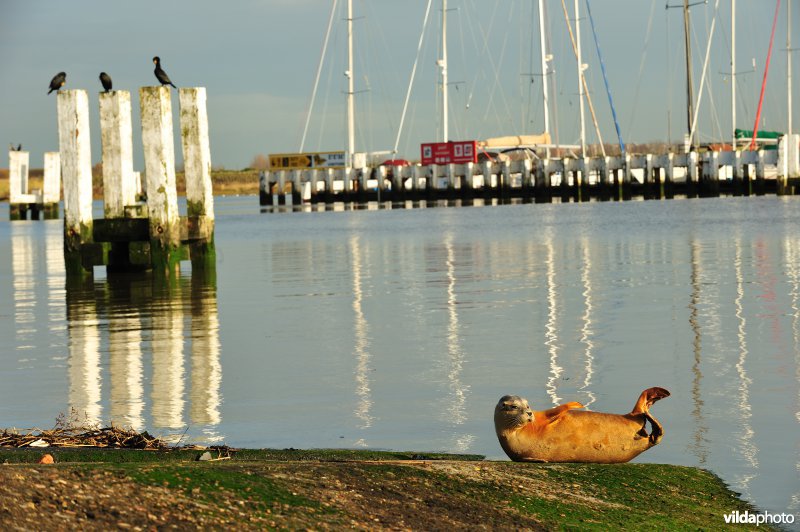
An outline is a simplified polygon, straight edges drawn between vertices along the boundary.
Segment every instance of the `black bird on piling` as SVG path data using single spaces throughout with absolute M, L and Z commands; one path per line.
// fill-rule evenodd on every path
M 112 90 L 112 80 L 110 76 L 104 72 L 100 72 L 99 78 L 103 87 L 105 92 L 107 93 Z
M 65 84 L 66 78 L 66 72 L 60 72 L 55 76 L 53 77 L 51 81 L 49 86 L 49 90 L 47 94 L 49 94 L 55 90 L 59 90 Z
M 154 72 L 156 77 L 163 87 L 165 85 L 170 85 L 174 88 L 178 89 L 171 81 L 167 74 L 161 67 L 160 59 L 157 55 L 153 58 L 153 62 L 156 66 Z
M 22 146 L 21 144 L 17 144 L 19 145 L 17 146 L 16 151 L 22 151 Z

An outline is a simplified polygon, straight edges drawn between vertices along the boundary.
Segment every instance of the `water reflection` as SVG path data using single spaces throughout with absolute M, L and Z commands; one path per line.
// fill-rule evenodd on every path
M 354 351 L 356 362 L 355 374 L 356 388 L 355 392 L 358 397 L 358 402 L 355 412 L 356 417 L 360 420 L 360 429 L 367 429 L 372 426 L 373 418 L 371 414 L 372 403 L 369 376 L 371 355 L 369 351 L 369 325 L 365 317 L 362 305 L 364 296 L 362 284 L 362 248 L 358 236 L 354 235 L 350 237 L 351 266 L 352 276 L 353 298 L 352 306 L 354 315 Z M 366 441 L 361 437 L 355 444 L 359 446 L 367 446 Z
M 590 387 L 592 383 L 592 379 L 594 372 L 594 348 L 592 324 L 592 317 L 594 310 L 593 300 L 592 273 L 592 262 L 589 242 L 587 238 L 581 239 L 582 259 L 581 280 L 583 288 L 582 294 L 584 301 L 585 310 L 582 316 L 581 343 L 585 345 L 585 376 L 583 384 L 580 389 L 585 393 L 589 400 L 583 402 L 584 406 L 588 407 L 595 402 L 596 398 Z
M 794 357 L 795 383 L 797 390 L 795 406 L 795 418 L 800 424 L 800 265 L 800 255 L 798 251 L 798 241 L 789 239 L 784 248 L 784 262 L 787 266 L 787 271 L 790 287 L 790 297 L 792 314 L 791 325 Z M 792 495 L 789 509 L 795 511 L 800 509 L 800 487 Z M 800 477 L 800 442 L 795 442 L 796 461 L 795 466 L 798 477 Z
M 555 252 L 553 238 L 553 227 L 548 227 L 545 244 L 546 253 L 545 258 L 547 291 L 546 295 L 547 305 L 547 317 L 545 337 L 545 344 L 548 348 L 550 367 L 550 373 L 546 385 L 547 393 L 550 397 L 553 405 L 559 405 L 563 399 L 557 395 L 557 383 L 564 369 L 558 363 L 559 354 L 558 335 L 559 328 L 558 323 L 559 312 L 558 301 L 558 289 L 555 276 L 556 275 Z
M 690 275 L 691 292 L 689 306 L 689 322 L 693 335 L 693 364 L 691 369 L 692 377 L 691 393 L 692 397 L 692 416 L 694 420 L 694 429 L 693 440 L 690 444 L 690 448 L 700 464 L 705 465 L 708 456 L 707 439 L 708 426 L 705 417 L 703 396 L 701 387 L 703 376 L 701 369 L 702 337 L 699 319 L 699 307 L 701 300 L 701 286 L 702 268 L 700 264 L 700 243 L 695 239 L 690 242 L 690 252 L 691 256 L 690 263 L 691 270 Z
M 69 406 L 92 423 L 103 424 L 111 422 L 138 430 L 148 429 L 166 431 L 165 438 L 177 437 L 179 431 L 190 430 L 192 437 L 207 443 L 223 439 L 215 427 L 220 424 L 221 385 L 220 344 L 215 280 L 213 276 L 198 275 L 165 280 L 146 274 L 115 274 L 102 281 L 67 281 L 66 290 L 69 355 Z M 187 377 L 191 384 L 187 394 Z M 107 403 L 108 415 L 103 413 Z M 186 364 L 191 368 L 187 376 Z
M 758 467 L 757 450 L 753 440 L 754 434 L 752 426 L 752 419 L 753 415 L 750 400 L 750 387 L 752 380 L 748 377 L 746 369 L 747 358 L 749 351 L 747 346 L 746 327 L 747 321 L 745 317 L 743 304 L 744 294 L 744 280 L 742 268 L 742 245 L 741 238 L 736 238 L 734 263 L 736 284 L 735 313 L 738 322 L 737 335 L 739 346 L 739 355 L 736 365 L 739 381 L 738 412 L 734 413 L 740 417 L 741 426 L 738 436 L 740 452 L 750 471 L 739 474 L 738 482 L 742 489 L 749 493 L 750 481 L 756 476 Z
M 446 301 L 447 313 L 447 339 L 448 365 L 447 377 L 449 386 L 447 417 L 448 422 L 457 427 L 464 425 L 468 418 L 466 410 L 466 399 L 469 387 L 463 383 L 461 377 L 463 370 L 465 355 L 461 346 L 461 335 L 456 288 L 457 284 L 455 248 L 453 241 L 453 234 L 449 232 L 444 235 L 443 242 L 446 254 L 445 261 L 445 271 L 447 286 L 447 297 Z M 475 436 L 467 433 L 455 436 L 454 451 L 459 452 L 467 451 Z

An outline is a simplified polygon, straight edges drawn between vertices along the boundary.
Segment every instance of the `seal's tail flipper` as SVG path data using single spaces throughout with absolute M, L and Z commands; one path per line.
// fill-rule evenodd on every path
M 636 414 L 647 413 L 652 405 L 660 399 L 670 396 L 670 392 L 663 388 L 656 387 L 646 389 L 642 392 L 633 409 L 630 414 Z

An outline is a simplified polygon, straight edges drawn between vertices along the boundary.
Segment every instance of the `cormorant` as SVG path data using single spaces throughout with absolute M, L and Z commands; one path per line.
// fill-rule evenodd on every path
M 112 80 L 110 76 L 104 72 L 100 72 L 99 78 L 106 93 L 112 90 Z
M 19 145 L 17 146 L 16 151 L 22 151 L 22 146 L 21 144 L 17 144 Z
M 55 90 L 59 90 L 65 84 L 66 78 L 66 72 L 60 72 L 55 76 L 53 77 L 51 81 L 49 86 L 49 90 L 47 94 L 49 94 Z
M 167 74 L 161 67 L 160 58 L 157 56 L 153 58 L 153 62 L 156 66 L 154 72 L 155 76 L 162 85 L 170 85 L 174 88 L 178 89 L 171 81 Z

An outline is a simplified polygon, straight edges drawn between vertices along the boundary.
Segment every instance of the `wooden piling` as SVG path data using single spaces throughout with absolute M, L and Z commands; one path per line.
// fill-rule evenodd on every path
M 61 171 L 64 184 L 64 248 L 66 273 L 68 277 L 80 277 L 92 274 L 91 263 L 84 267 L 82 256 L 82 248 L 93 241 L 91 145 L 90 134 L 88 97 L 86 90 L 61 90 L 57 95 L 59 138 L 59 147 L 61 163 Z
M 213 267 L 216 263 L 214 239 L 214 228 L 215 222 L 213 192 L 211 177 L 211 163 L 206 91 L 204 87 L 179 89 L 180 117 L 183 156 L 185 173 L 187 213 L 185 239 L 189 242 L 191 260 L 193 269 Z
M 780 138 L 778 146 L 778 156 L 777 195 L 793 195 L 798 184 L 798 178 L 800 178 L 800 153 L 797 152 L 800 148 L 800 135 L 797 134 L 785 135 Z
M 150 252 L 153 269 L 165 274 L 177 273 L 182 255 L 180 251 L 180 228 L 176 186 L 171 94 L 169 87 L 143 87 L 139 89 L 142 135 L 144 154 L 150 239 Z
M 59 217 L 59 203 L 61 195 L 61 164 L 59 152 L 46 152 L 44 155 L 44 169 L 42 199 L 44 215 L 44 219 L 54 219 Z
M 34 197 L 28 194 L 29 168 L 29 152 L 25 151 L 13 151 L 9 152 L 9 215 L 11 220 L 23 220 L 27 219 L 27 213 L 31 205 L 36 201 Z
M 104 213 L 106 218 L 122 218 L 126 216 L 125 207 L 136 204 L 136 186 L 133 173 L 132 125 L 131 114 L 131 97 L 129 91 L 113 91 L 99 93 L 104 201 Z

